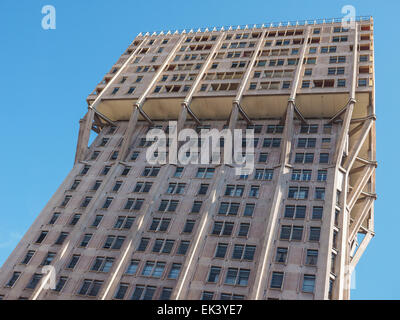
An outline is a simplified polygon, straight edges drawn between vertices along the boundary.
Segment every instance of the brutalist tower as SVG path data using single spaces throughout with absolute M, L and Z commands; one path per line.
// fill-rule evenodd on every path
M 373 25 L 372 17 L 359 17 L 351 24 L 343 24 L 340 18 L 139 34 L 87 98 L 88 110 L 81 120 L 74 166 L 3 266 L 0 273 L 0 299 L 349 299 L 352 273 L 374 233 L 375 170 L 376 166 Z M 177 129 L 254 129 L 254 171 L 247 175 L 237 175 L 234 166 L 226 164 L 191 164 L 169 163 L 152 165 L 145 159 L 150 143 L 145 134 L 152 128 L 167 129 L 169 121 L 177 121 Z M 91 131 L 98 134 L 88 147 Z

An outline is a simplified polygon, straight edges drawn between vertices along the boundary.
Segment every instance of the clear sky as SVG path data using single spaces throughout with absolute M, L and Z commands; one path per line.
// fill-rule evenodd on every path
M 0 108 L 2 123 L 2 141 L 0 163 L 0 197 L 2 205 L 0 209 L 0 265 L 3 263 L 72 167 L 76 145 L 79 119 L 84 115 L 87 106 L 85 99 L 139 32 L 161 30 L 259 23 L 301 19 L 341 17 L 341 7 L 350 4 L 356 8 L 358 15 L 373 15 L 375 26 L 377 140 L 377 154 L 379 165 L 377 172 L 377 186 L 378 200 L 375 207 L 376 235 L 358 265 L 356 275 L 356 289 L 352 291 L 352 299 L 399 299 L 400 276 L 398 272 L 400 260 L 397 235 L 400 219 L 396 200 L 399 149 L 396 142 L 398 122 L 400 111 L 395 99 L 399 90 L 398 86 L 400 42 L 396 33 L 400 1 L 320 1 L 303 0 L 287 1 L 246 0 L 158 1 L 151 0 L 141 1 L 116 0 L 110 1 L 93 0 L 75 1 L 48 0 L 44 1 L 28 0 L 0 0 L 0 56 L 2 76 L 0 80 Z M 48 3 L 56 8 L 56 30 L 46 30 L 41 28 L 41 8 Z

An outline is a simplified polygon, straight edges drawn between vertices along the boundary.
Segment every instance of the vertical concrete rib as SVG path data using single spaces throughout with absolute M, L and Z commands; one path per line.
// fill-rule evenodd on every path
M 329 170 L 334 170 L 334 184 L 333 186 L 341 190 L 339 202 L 341 205 L 341 211 L 339 225 L 339 252 L 337 261 L 338 269 L 337 283 L 334 293 L 338 300 L 348 299 L 350 290 L 350 276 L 348 267 L 349 263 L 349 258 L 350 248 L 348 244 L 348 229 L 350 222 L 350 213 L 346 207 L 347 199 L 349 172 L 342 171 L 341 166 L 346 143 L 348 136 L 349 129 L 355 103 L 356 103 L 355 96 L 357 82 L 358 50 L 358 26 L 357 23 L 353 30 L 354 36 L 353 52 L 352 75 L 352 80 L 349 100 L 344 117 L 339 139 L 337 143 L 334 157 L 335 167 Z M 335 211 L 334 206 L 337 197 L 336 192 L 332 192 L 332 209 L 331 213 L 333 217 Z M 329 253 L 328 262 L 328 266 L 327 270 L 330 270 L 331 261 Z
M 90 108 L 89 108 L 86 114 L 82 120 L 80 120 L 80 125 L 78 138 L 77 147 L 75 158 L 75 165 L 78 161 L 82 161 L 85 157 L 86 153 L 88 149 L 88 143 L 90 138 L 90 134 L 92 126 L 94 115 L 94 110 Z
M 177 126 L 177 130 L 178 134 L 181 129 L 182 129 L 187 117 L 188 112 L 196 122 L 200 125 L 200 121 L 192 111 L 191 112 L 190 106 L 194 95 L 197 90 L 200 83 L 205 73 L 208 69 L 211 62 L 213 61 L 215 54 L 220 47 L 220 46 L 225 34 L 223 31 L 218 38 L 211 51 L 206 61 L 203 65 L 200 71 L 191 87 L 191 88 L 183 101 L 181 105 L 181 110 L 178 121 Z
M 279 211 L 285 189 L 285 181 L 287 181 L 290 173 L 290 166 L 289 166 L 293 132 L 293 122 L 295 101 L 297 90 L 308 42 L 310 31 L 310 27 L 306 28 L 304 41 L 299 59 L 294 76 L 293 84 L 287 106 L 285 124 L 282 138 L 281 157 L 280 155 L 281 162 L 276 182 L 276 187 L 269 214 L 266 220 L 265 236 L 263 240 L 259 262 L 256 271 L 256 276 L 253 288 L 253 290 L 250 295 L 250 298 L 255 300 L 262 299 L 263 295 L 262 289 L 265 287 L 265 281 L 267 277 L 267 262 L 272 253 L 272 247 L 274 238 L 276 234 Z
M 92 124 L 94 116 L 94 113 L 100 114 L 100 112 L 96 110 L 97 105 L 101 102 L 103 95 L 119 76 L 123 71 L 129 64 L 137 54 L 142 47 L 147 37 L 145 37 L 135 50 L 131 54 L 122 66 L 114 75 L 104 88 L 98 95 L 91 105 L 88 107 L 88 111 L 85 117 L 80 122 L 80 129 L 79 131 L 77 147 L 75 159 L 75 163 L 84 159 L 88 146 L 90 136 L 90 132 L 92 128 Z M 104 115 L 103 118 L 108 119 Z
M 148 96 L 154 85 L 159 78 L 162 73 L 167 65 L 169 64 L 184 40 L 185 36 L 186 35 L 182 34 L 172 50 L 167 56 L 153 77 L 146 89 L 141 95 L 138 99 L 133 106 L 133 108 L 128 125 L 123 138 L 123 142 L 121 148 L 118 159 L 124 161 L 127 156 L 127 153 L 129 153 L 129 148 L 131 144 L 131 137 L 135 129 L 136 124 L 138 120 L 139 113 L 149 122 L 151 123 L 151 120 L 147 117 L 146 113 L 142 109 L 142 108 Z
M 243 94 L 246 88 L 252 71 L 255 63 L 259 55 L 262 45 L 263 44 L 265 40 L 265 36 L 268 30 L 269 29 L 265 29 L 260 35 L 260 39 L 258 41 L 252 57 L 249 63 L 245 73 L 241 82 L 239 88 L 235 97 L 234 102 L 240 104 L 243 96 Z

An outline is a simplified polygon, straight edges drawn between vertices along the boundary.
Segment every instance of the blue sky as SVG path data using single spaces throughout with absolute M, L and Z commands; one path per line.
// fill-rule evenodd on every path
M 399 299 L 400 277 L 398 273 L 399 256 L 396 237 L 400 216 L 397 211 L 395 179 L 399 149 L 391 147 L 395 140 L 400 112 L 394 96 L 398 93 L 398 55 L 400 44 L 395 35 L 395 24 L 400 7 L 400 1 L 379 1 L 284 1 L 227 1 L 223 0 L 181 1 L 132 1 L 124 0 L 102 1 L 98 0 L 72 1 L 48 0 L 44 1 L 26 0 L 0 0 L 0 56 L 2 76 L 0 80 L 2 127 L 2 143 L 0 197 L 2 201 L 0 212 L 0 265 L 3 263 L 72 167 L 78 131 L 78 120 L 84 115 L 86 108 L 85 98 L 140 31 L 169 30 L 196 27 L 248 24 L 309 18 L 341 17 L 341 7 L 350 4 L 356 8 L 358 15 L 373 15 L 375 23 L 377 141 L 377 151 L 379 166 L 377 172 L 377 188 L 378 198 L 375 209 L 376 235 L 357 267 L 356 280 L 356 289 L 352 291 L 352 299 Z M 41 8 L 48 3 L 56 8 L 56 30 L 42 30 L 41 25 Z

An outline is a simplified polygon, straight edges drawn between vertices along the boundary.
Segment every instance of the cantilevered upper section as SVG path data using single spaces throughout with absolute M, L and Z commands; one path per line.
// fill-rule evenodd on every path
M 98 113 L 100 123 L 106 118 L 115 121 L 129 119 L 135 104 L 142 111 L 140 116 L 155 120 L 178 119 L 182 103 L 190 105 L 190 111 L 199 119 L 228 119 L 233 101 L 237 101 L 248 118 L 281 118 L 284 114 L 292 91 L 296 92 L 296 106 L 305 118 L 331 118 L 347 104 L 351 90 L 354 84 L 356 102 L 352 118 L 364 118 L 374 113 L 374 80 L 373 19 L 369 17 L 358 17 L 355 23 L 356 29 L 343 28 L 340 19 L 309 20 L 303 21 L 249 26 L 227 27 L 169 32 L 139 34 L 88 97 L 88 102 Z M 353 52 L 355 45 L 359 51 L 355 60 Z M 297 75 L 296 70 L 299 63 L 303 64 Z

